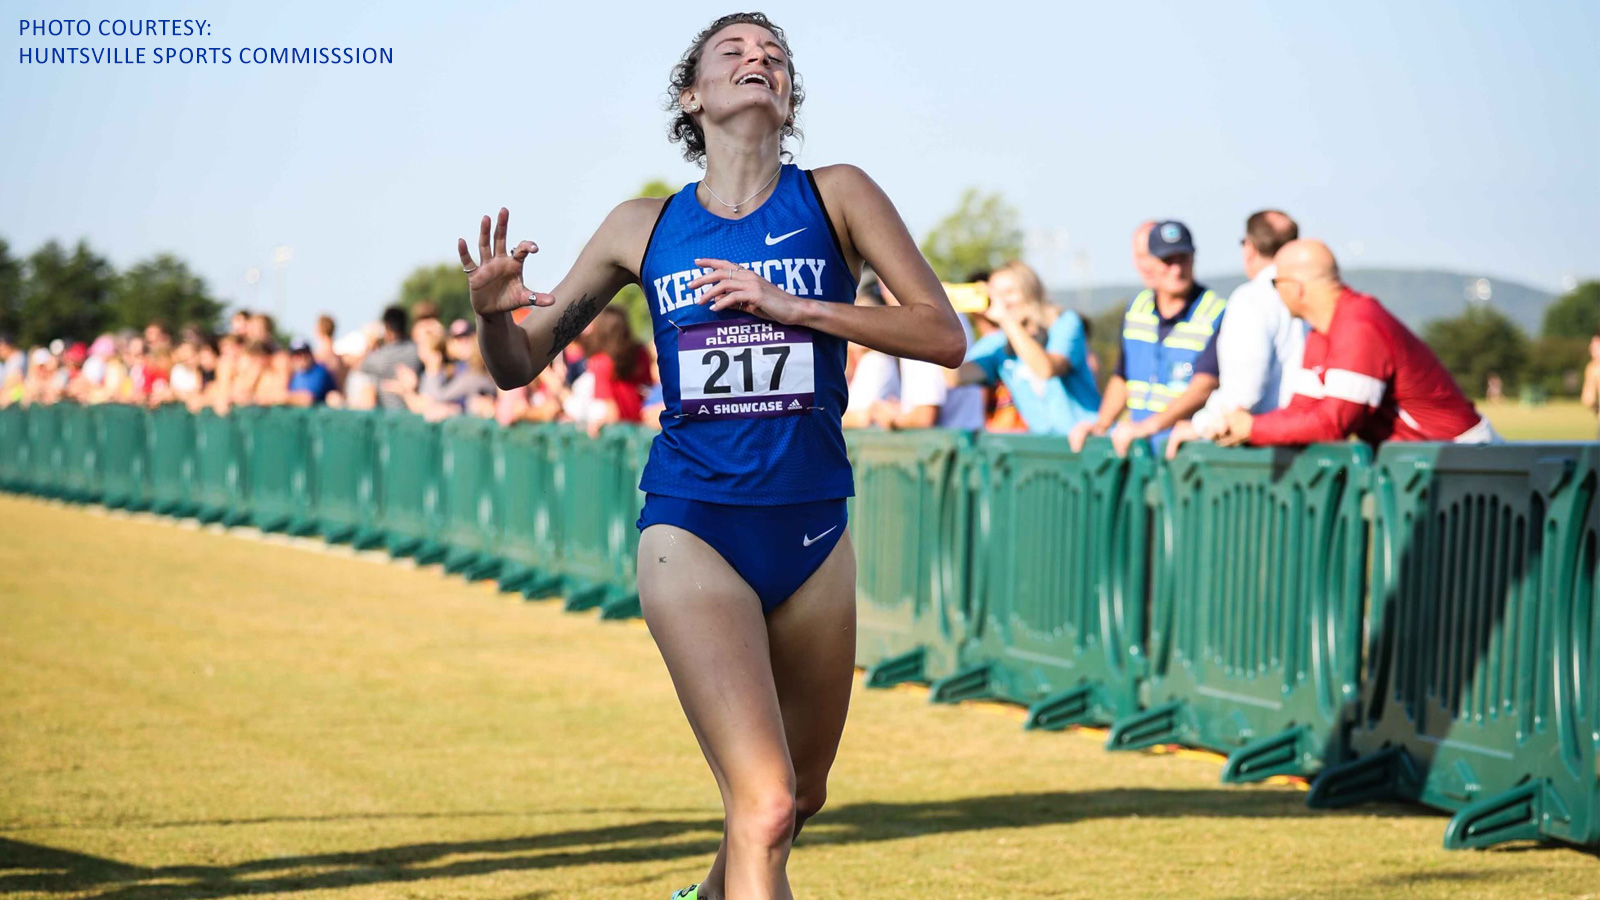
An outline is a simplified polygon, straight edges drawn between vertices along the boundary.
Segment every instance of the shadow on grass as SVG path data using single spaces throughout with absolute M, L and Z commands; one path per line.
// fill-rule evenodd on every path
M 351 813 L 320 815 L 280 816 L 178 820 L 100 825 L 72 823 L 31 822 L 14 827 L 32 830 L 108 830 L 129 831 L 292 823 L 344 823 L 362 821 L 405 821 L 450 820 L 552 816 L 682 813 L 697 814 L 705 812 L 703 807 L 683 808 L 574 808 L 531 811 L 506 810 L 486 811 Z M 0 822 L 0 832 L 6 831 L 6 825 Z
M 275 857 L 225 866 L 187 865 L 144 867 L 24 842 L 0 839 L 0 892 L 83 893 L 107 900 L 201 900 L 269 892 L 296 892 L 384 884 L 405 884 L 515 871 L 691 859 L 714 854 L 723 828 L 720 817 L 668 818 L 502 839 L 417 843 L 357 851 Z M 1175 790 L 1115 789 L 1095 791 L 1022 794 L 910 803 L 863 802 L 825 810 L 801 839 L 801 844 L 846 844 L 895 840 L 922 835 L 1063 824 L 1109 818 L 1300 818 L 1340 814 L 1307 810 L 1299 792 L 1225 789 Z M 1410 815 L 1413 808 L 1377 806 L 1362 815 Z M 310 821 L 365 820 L 373 814 L 306 819 Z M 282 820 L 239 820 L 221 825 L 240 825 Z
M 1353 894 L 1350 885 L 1308 889 L 1297 888 L 1283 900 L 1349 900 L 1353 896 L 1363 898 L 1387 898 L 1407 896 L 1429 885 L 1448 884 L 1460 891 L 1486 891 L 1496 889 L 1529 888 L 1526 879 L 1549 870 L 1536 867 L 1521 867 L 1512 869 L 1487 870 L 1466 868 L 1427 872 L 1421 871 L 1365 879 L 1361 891 L 1373 891 Z M 1506 896 L 1533 896 L 1532 890 L 1523 890 Z M 1553 845 L 1539 844 L 1530 846 L 1553 849 Z M 1236 900 L 1261 900 L 1258 895 Z M 1562 846 L 1567 850 L 1583 850 L 1572 846 Z M 1499 847 L 1485 852 L 1500 852 Z

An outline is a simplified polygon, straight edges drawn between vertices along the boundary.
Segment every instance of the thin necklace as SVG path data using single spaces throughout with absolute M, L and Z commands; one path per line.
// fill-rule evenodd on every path
M 748 202 L 768 187 L 781 172 L 782 165 L 781 163 L 779 169 L 758 189 L 743 200 L 733 204 L 729 204 L 718 196 L 705 180 L 700 183 L 718 203 L 730 209 L 733 213 L 738 214 L 742 205 Z

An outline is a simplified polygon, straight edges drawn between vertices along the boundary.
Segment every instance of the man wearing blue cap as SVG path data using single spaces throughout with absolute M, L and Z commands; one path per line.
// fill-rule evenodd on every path
M 304 338 L 294 338 L 289 345 L 292 372 L 288 387 L 290 405 L 303 407 L 324 405 L 329 395 L 337 390 L 337 384 L 329 371 L 315 359 L 311 345 Z
M 1173 425 L 1189 417 L 1202 406 L 1217 382 L 1213 376 L 1195 374 L 1195 363 L 1215 339 L 1219 322 L 1226 305 L 1225 299 L 1196 282 L 1193 276 L 1195 249 L 1191 233 L 1182 222 L 1163 220 L 1150 229 L 1148 251 L 1160 263 L 1152 277 L 1153 286 L 1138 293 L 1124 314 L 1120 358 L 1105 391 L 1097 420 L 1080 424 L 1069 436 L 1074 450 L 1080 450 L 1087 435 L 1108 433 L 1126 408 L 1130 420 L 1111 433 L 1118 452 L 1123 454 L 1134 441 L 1148 438 L 1159 453 Z M 1208 380 L 1208 390 L 1188 391 L 1192 379 L 1198 387 Z

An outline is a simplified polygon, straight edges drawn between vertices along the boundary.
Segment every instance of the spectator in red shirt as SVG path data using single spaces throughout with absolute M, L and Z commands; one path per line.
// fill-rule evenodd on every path
M 1284 245 L 1277 255 L 1274 285 L 1290 313 L 1310 324 L 1300 371 L 1293 373 L 1294 395 L 1287 407 L 1253 417 L 1240 408 L 1227 412 L 1227 430 L 1218 443 L 1266 446 L 1345 441 L 1352 435 L 1374 445 L 1388 440 L 1475 443 L 1499 442 L 1499 436 L 1465 396 L 1431 350 L 1372 297 L 1355 292 L 1342 283 L 1334 256 L 1324 243 L 1311 240 L 1297 240 Z
M 67 398 L 81 403 L 87 401 L 92 385 L 84 375 L 83 368 L 88 356 L 88 347 L 81 342 L 75 342 L 64 350 L 61 356 L 61 361 L 64 367 L 64 394 Z
M 594 399 L 601 408 L 600 414 L 589 419 L 589 432 L 596 435 L 602 425 L 614 422 L 641 423 L 644 392 L 653 382 L 650 355 L 644 346 L 634 338 L 626 314 L 618 307 L 606 307 L 594 322 L 592 335 L 587 343 L 592 351 L 587 360 L 587 370 L 594 378 Z

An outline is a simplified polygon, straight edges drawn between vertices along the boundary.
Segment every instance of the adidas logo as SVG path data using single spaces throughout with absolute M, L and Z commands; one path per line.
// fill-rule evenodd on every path
M 787 409 L 801 409 L 802 406 L 797 399 L 791 401 L 791 403 Z

